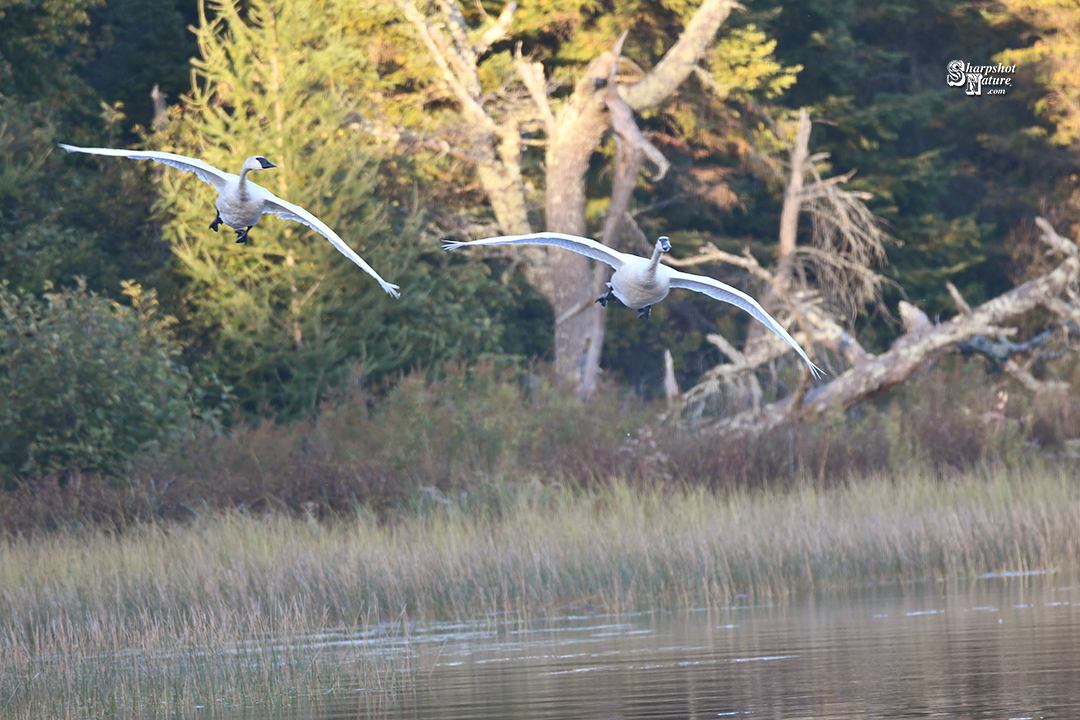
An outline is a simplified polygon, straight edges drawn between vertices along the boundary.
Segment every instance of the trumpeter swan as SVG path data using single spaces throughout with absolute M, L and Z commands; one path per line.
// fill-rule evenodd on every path
M 659 262 L 661 255 L 671 250 L 670 240 L 664 235 L 657 240 L 651 259 L 619 252 L 591 239 L 559 233 L 547 232 L 524 235 L 495 237 L 466 242 L 445 242 L 443 248 L 450 250 L 466 246 L 483 245 L 509 245 L 530 244 L 560 247 L 608 264 L 615 269 L 606 294 L 596 300 L 604 307 L 612 297 L 632 308 L 639 309 L 639 318 L 649 318 L 652 306 L 665 298 L 671 288 L 680 288 L 696 291 L 743 309 L 790 345 L 807 364 L 815 378 L 825 375 L 810 359 L 789 333 L 750 296 L 713 278 L 681 272 Z
M 399 286 L 386 282 L 330 228 L 306 209 L 281 199 L 269 191 L 247 179 L 248 172 L 277 167 L 262 156 L 250 156 L 243 164 L 239 175 L 221 171 L 200 160 L 176 154 L 157 151 L 134 151 L 100 148 L 86 148 L 60 144 L 65 151 L 127 158 L 152 160 L 186 172 L 192 172 L 201 180 L 215 187 L 219 191 L 216 202 L 217 214 L 209 228 L 216 232 L 222 222 L 235 229 L 238 243 L 247 243 L 249 230 L 258 223 L 263 214 L 272 214 L 282 218 L 297 221 L 326 237 L 341 253 L 374 278 L 387 293 L 397 298 Z

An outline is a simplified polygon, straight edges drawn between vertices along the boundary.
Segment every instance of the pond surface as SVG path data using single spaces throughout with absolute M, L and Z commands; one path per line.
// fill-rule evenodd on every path
M 1033 574 L 983 577 L 961 591 L 943 592 L 944 585 L 933 583 L 867 592 L 864 597 L 794 601 L 775 606 L 736 606 L 718 610 L 612 616 L 572 616 L 532 624 L 527 630 L 505 625 L 496 627 L 442 626 L 410 638 L 420 657 L 415 689 L 395 716 L 405 718 L 517 719 L 620 718 L 857 718 L 945 717 L 952 718 L 1080 718 L 1080 586 L 1073 577 Z M 325 718 L 359 717 L 356 702 L 344 697 L 319 712 Z

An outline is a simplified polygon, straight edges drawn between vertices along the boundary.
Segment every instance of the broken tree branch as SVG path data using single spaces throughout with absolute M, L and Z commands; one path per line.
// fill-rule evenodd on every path
M 698 9 L 676 43 L 664 56 L 654 69 L 638 82 L 619 89 L 628 105 L 637 112 L 654 107 L 664 101 L 674 89 L 679 87 L 695 68 L 731 11 L 743 7 L 733 0 L 705 0 Z
M 851 357 L 852 367 L 825 385 L 808 391 L 804 400 L 798 400 L 797 393 L 758 411 L 748 410 L 723 419 L 713 426 L 720 432 L 753 433 L 767 430 L 791 418 L 808 419 L 818 417 L 834 408 L 847 409 L 902 382 L 926 362 L 942 352 L 979 336 L 1000 337 L 1015 334 L 1015 329 L 1007 326 L 1012 320 L 1040 306 L 1050 308 L 1064 318 L 1073 315 L 1072 306 L 1059 296 L 1069 293 L 1080 277 L 1080 249 L 1060 236 L 1041 218 L 1036 222 L 1043 231 L 1042 239 L 1051 249 L 1067 256 L 1055 269 L 973 309 L 967 306 L 958 292 L 952 293 L 961 313 L 937 326 L 929 322 L 911 322 L 909 331 L 895 341 L 891 349 L 879 355 L 871 355 L 860 349 Z M 740 373 L 739 352 L 729 347 L 724 353 L 733 359 L 733 364 L 719 366 L 710 371 L 703 382 L 683 394 L 682 409 L 706 396 L 729 378 Z M 1038 392 L 1061 389 L 1057 383 L 1039 381 L 1026 369 L 1006 356 L 1001 363 L 1002 370 L 1029 391 Z M 740 354 L 751 369 L 761 366 L 761 359 L 772 352 L 767 345 Z M 819 341 L 817 319 L 804 302 L 803 306 L 808 325 L 815 328 L 815 341 Z M 1009 348 L 1028 349 L 1042 341 L 1037 337 L 1026 343 L 1009 343 Z
M 506 35 L 517 7 L 516 2 L 508 2 L 493 25 L 486 30 L 472 47 L 473 54 L 478 57 L 482 55 L 494 44 L 502 40 Z
M 1069 284 L 1076 281 L 1080 265 L 1075 245 L 1069 243 L 1069 257 L 1055 269 L 975 308 L 969 316 L 960 315 L 950 320 L 923 330 L 913 337 L 909 334 L 899 337 L 890 351 L 871 358 L 861 366 L 849 370 L 828 384 L 811 392 L 801 413 L 804 418 L 823 414 L 832 406 L 846 409 L 903 381 L 919 366 L 937 352 L 981 334 L 991 334 L 994 328 L 1030 311 L 1050 298 L 1060 295 Z M 1049 225 L 1042 220 L 1043 240 L 1056 249 L 1064 250 L 1047 229 Z
M 538 111 L 545 128 L 546 134 L 549 140 L 556 134 L 556 120 L 547 96 L 547 91 L 542 63 L 529 63 L 524 60 L 521 53 L 522 43 L 518 41 L 514 53 L 515 66 Z
M 969 306 L 953 283 L 949 282 L 946 282 L 946 287 L 958 310 L 962 315 L 970 317 L 972 313 L 970 306 Z
M 789 148 L 790 156 L 790 175 L 782 207 L 779 228 L 779 242 L 778 275 L 781 286 L 786 288 L 790 280 L 796 246 L 798 218 L 801 208 L 810 134 L 812 127 L 806 108 L 800 108 L 798 127 L 794 144 Z

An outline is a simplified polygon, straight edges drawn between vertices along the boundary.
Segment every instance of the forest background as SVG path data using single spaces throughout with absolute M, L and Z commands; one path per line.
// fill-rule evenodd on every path
M 625 309 L 607 312 L 603 392 L 585 405 L 543 369 L 554 359 L 555 314 L 523 263 L 512 257 L 444 253 L 439 242 L 503 233 L 463 130 L 469 122 L 402 2 L 118 0 L 5 0 L 0 6 L 0 277 L 4 332 L 0 354 L 0 467 L 7 528 L 91 512 L 111 520 L 190 513 L 193 495 L 212 504 L 336 510 L 358 502 L 387 508 L 421 491 L 434 498 L 481 475 L 570 477 L 588 482 L 609 472 L 716 484 L 809 475 L 823 480 L 921 455 L 950 466 L 1021 456 L 1035 446 L 1059 450 L 1079 433 L 1067 407 L 1047 419 L 1015 397 L 982 359 L 947 363 L 869 409 L 856 409 L 813 427 L 782 427 L 766 439 L 712 442 L 655 424 L 667 349 L 684 390 L 724 358 L 707 336 L 716 332 L 741 346 L 749 322 L 735 309 L 687 293 L 670 296 L 645 323 Z M 882 302 L 853 308 L 849 329 L 870 350 L 883 350 L 903 330 L 892 316 L 901 297 L 934 318 L 955 313 L 947 281 L 973 306 L 1047 270 L 1032 219 L 1041 214 L 1072 238 L 1080 215 L 1076 168 L 1080 91 L 1075 2 L 830 1 L 749 2 L 729 15 L 694 73 L 665 104 L 637 114 L 641 130 L 672 165 L 661 180 L 638 177 L 630 212 L 644 236 L 670 235 L 678 258 L 708 243 L 737 256 L 745 246 L 764 267 L 775 261 L 783 195 L 783 131 L 808 107 L 820 168 L 844 174 L 891 236 Z M 542 66 L 553 104 L 564 102 L 586 66 L 628 32 L 622 52 L 640 70 L 655 67 L 699 6 L 681 1 L 523 3 L 490 45 L 482 44 L 507 7 L 486 1 L 459 6 L 477 52 L 477 91 L 490 108 L 525 91 L 514 50 Z M 272 219 L 258 225 L 250 248 L 207 230 L 213 194 L 194 179 L 146 163 L 66 156 L 57 144 L 150 148 L 195 155 L 229 171 L 256 152 L 279 164 L 266 186 L 318 214 L 403 293 L 394 301 L 317 235 Z M 536 228 L 544 228 L 544 133 L 527 118 L 520 123 L 525 211 Z M 590 235 L 601 231 L 611 194 L 617 141 L 607 136 L 589 162 L 585 224 Z M 974 64 L 1018 64 L 1006 94 L 972 96 L 946 83 L 946 65 L 956 58 Z M 762 289 L 733 267 L 706 270 L 757 295 Z M 1040 371 L 1071 382 L 1076 367 L 1067 353 Z M 169 100 L 156 115 L 149 95 L 156 85 Z M 1020 332 L 1033 337 L 1049 320 L 1037 318 Z M 996 410 L 1008 431 L 984 420 Z

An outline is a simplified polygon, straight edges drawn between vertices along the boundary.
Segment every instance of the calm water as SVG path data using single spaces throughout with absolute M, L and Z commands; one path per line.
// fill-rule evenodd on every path
M 570 616 L 528 628 L 444 626 L 410 638 L 420 657 L 416 686 L 397 718 L 523 719 L 610 718 L 883 718 L 908 717 L 991 718 L 1080 718 L 1080 584 L 1059 574 L 983 578 L 962 591 L 943 594 L 943 585 L 926 584 L 849 599 L 809 600 L 772 607 L 733 607 L 711 612 L 656 613 L 628 616 Z M 326 718 L 359 717 L 355 700 L 344 698 L 319 713 Z

